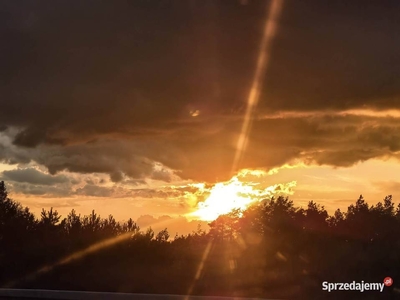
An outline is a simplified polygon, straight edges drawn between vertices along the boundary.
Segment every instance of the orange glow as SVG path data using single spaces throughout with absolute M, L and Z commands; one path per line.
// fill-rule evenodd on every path
M 203 202 L 199 203 L 199 208 L 193 215 L 198 217 L 203 220 L 210 221 L 216 219 L 219 215 L 228 213 L 235 208 L 245 209 L 253 200 L 250 195 L 244 195 L 251 191 L 251 186 L 245 186 L 240 182 L 237 179 L 227 184 L 225 183 L 218 183 L 212 188 L 210 196 Z
M 292 188 L 296 185 L 295 181 L 285 184 L 278 184 L 269 186 L 265 188 L 260 188 L 260 183 L 248 182 L 241 181 L 238 176 L 240 176 L 247 172 L 250 172 L 255 175 L 262 172 L 257 170 L 253 171 L 246 170 L 242 170 L 230 180 L 226 182 L 221 182 L 214 185 L 210 190 L 210 194 L 206 200 L 198 203 L 197 210 L 189 215 L 189 216 L 198 218 L 205 221 L 210 221 L 215 220 L 218 216 L 229 213 L 234 209 L 239 209 L 244 210 L 253 203 L 272 196 L 278 192 L 286 194 L 290 194 Z

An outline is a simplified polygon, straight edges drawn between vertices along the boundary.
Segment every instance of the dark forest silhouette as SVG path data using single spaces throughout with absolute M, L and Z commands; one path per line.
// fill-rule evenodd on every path
M 157 233 L 150 229 L 143 232 L 132 219 L 122 223 L 116 221 L 113 216 L 102 218 L 93 211 L 91 215 L 81 216 L 73 210 L 63 219 L 56 210 L 42 210 L 39 220 L 27 209 L 8 197 L 4 182 L 0 182 L 0 287 L 34 288 L 123 292 L 210 295 L 282 298 L 350 298 L 376 299 L 380 297 L 399 297 L 396 280 L 400 280 L 400 204 L 396 207 L 390 195 L 374 206 L 369 206 L 362 196 L 344 212 L 337 210 L 331 217 L 324 208 L 311 200 L 306 208 L 295 207 L 292 201 L 284 197 L 267 199 L 250 207 L 245 212 L 233 211 L 210 223 L 210 229 L 207 233 L 200 228 L 190 235 L 170 237 L 167 229 Z M 393 286 L 385 288 L 384 292 L 331 292 L 321 291 L 321 282 L 350 282 L 354 281 L 381 282 L 387 275 L 394 279 Z M 72 253 L 76 253 L 95 244 L 115 237 L 119 243 L 99 249 L 88 255 L 58 264 L 53 269 L 42 266 L 52 266 Z M 29 273 L 37 276 L 25 277 Z M 127 237 L 119 241 L 117 237 Z M 203 263 L 200 273 L 198 267 Z

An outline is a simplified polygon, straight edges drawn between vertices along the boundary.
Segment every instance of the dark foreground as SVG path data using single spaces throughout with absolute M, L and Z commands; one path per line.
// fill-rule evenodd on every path
M 54 211 L 44 211 L 39 219 L 8 197 L 3 183 L 0 187 L 0 286 L 10 288 L 106 292 L 121 293 L 245 297 L 276 299 L 400 299 L 400 206 L 396 207 L 390 196 L 376 206 L 369 206 L 361 197 L 343 213 L 338 210 L 330 217 L 324 208 L 311 201 L 306 209 L 295 207 L 289 199 L 281 197 L 257 204 L 241 214 L 237 211 L 221 217 L 210 224 L 210 231 L 206 233 L 200 229 L 191 235 L 170 237 L 167 229 L 156 234 L 152 231 L 142 232 L 132 220 L 124 223 L 116 222 L 112 216 L 102 220 L 96 213 L 83 217 L 72 211 L 64 220 Z M 353 282 L 382 283 L 385 277 L 393 278 L 393 284 L 380 291 L 322 291 L 322 282 L 340 283 Z

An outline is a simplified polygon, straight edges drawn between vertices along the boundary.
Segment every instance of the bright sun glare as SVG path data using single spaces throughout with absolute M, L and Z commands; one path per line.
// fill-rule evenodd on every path
M 239 179 L 238 176 L 234 176 L 232 179 L 226 182 L 221 182 L 216 184 L 210 189 L 208 197 L 202 202 L 198 202 L 197 210 L 190 214 L 190 216 L 198 218 L 205 221 L 211 221 L 216 219 L 221 215 L 229 213 L 234 209 L 245 209 L 253 203 L 257 202 L 266 197 L 271 196 L 277 192 L 287 192 L 296 185 L 296 182 L 292 182 L 287 184 L 280 184 L 269 186 L 264 188 L 258 187 L 259 183 L 249 182 L 244 182 Z
M 216 219 L 220 215 L 228 213 L 233 209 L 238 208 L 243 209 L 247 207 L 248 205 L 254 201 L 247 193 L 253 188 L 250 186 L 245 186 L 235 177 L 231 182 L 227 183 L 218 183 L 211 189 L 209 197 L 203 202 L 199 202 L 199 208 L 193 215 L 198 217 L 203 220 L 210 221 Z

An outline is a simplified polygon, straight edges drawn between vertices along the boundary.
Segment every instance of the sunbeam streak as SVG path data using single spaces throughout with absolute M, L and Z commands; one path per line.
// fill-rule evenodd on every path
M 213 241 L 214 240 L 210 239 L 203 253 L 202 258 L 197 268 L 195 276 L 188 290 L 185 300 L 188 300 L 190 295 L 191 295 L 195 286 L 197 282 L 200 278 L 204 268 L 204 265 L 208 257 L 210 251 L 212 247 Z
M 283 0 L 273 0 L 271 3 L 265 25 L 264 34 L 261 42 L 257 64 L 256 70 L 249 96 L 248 98 L 246 111 L 240 135 L 237 143 L 237 147 L 232 168 L 232 174 L 235 173 L 246 146 L 252 120 L 253 113 L 258 103 L 261 87 L 267 66 L 270 57 L 268 53 L 270 49 L 272 40 L 277 30 L 277 21 L 280 14 L 283 3 Z M 192 283 L 188 290 L 187 297 L 190 296 L 203 270 L 205 261 L 207 260 L 212 244 L 211 240 L 202 254 L 203 255 Z
M 237 143 L 236 151 L 232 168 L 232 174 L 236 171 L 247 145 L 249 132 L 250 132 L 254 111 L 258 103 L 261 91 L 261 88 L 270 57 L 270 50 L 272 42 L 277 30 L 277 24 L 283 4 L 283 0 L 273 0 L 271 3 L 265 25 L 264 32 L 260 46 L 256 69 L 254 77 L 248 98 L 243 124 Z
M 95 253 L 99 251 L 117 244 L 130 239 L 130 238 L 139 232 L 127 232 L 118 236 L 98 242 L 82 250 L 78 251 L 66 256 L 55 263 L 44 266 L 37 270 L 28 274 L 17 280 L 11 281 L 5 284 L 2 288 L 11 288 L 15 287 L 18 283 L 22 282 L 31 281 L 40 276 L 50 272 L 54 269 L 60 266 L 68 264 L 73 261 L 78 260 L 84 257 Z M 167 220 L 159 222 L 154 223 L 151 225 L 159 225 L 163 224 L 165 225 L 171 222 L 171 220 Z
M 38 277 L 51 271 L 57 267 L 67 264 L 75 260 L 77 260 L 103 249 L 119 243 L 124 241 L 128 239 L 132 236 L 133 232 L 128 232 L 113 238 L 108 239 L 94 244 L 80 251 L 78 251 L 61 259 L 55 263 L 50 265 L 47 265 L 21 278 L 17 280 L 6 283 L 3 287 L 6 288 L 12 288 L 20 282 L 31 281 Z

